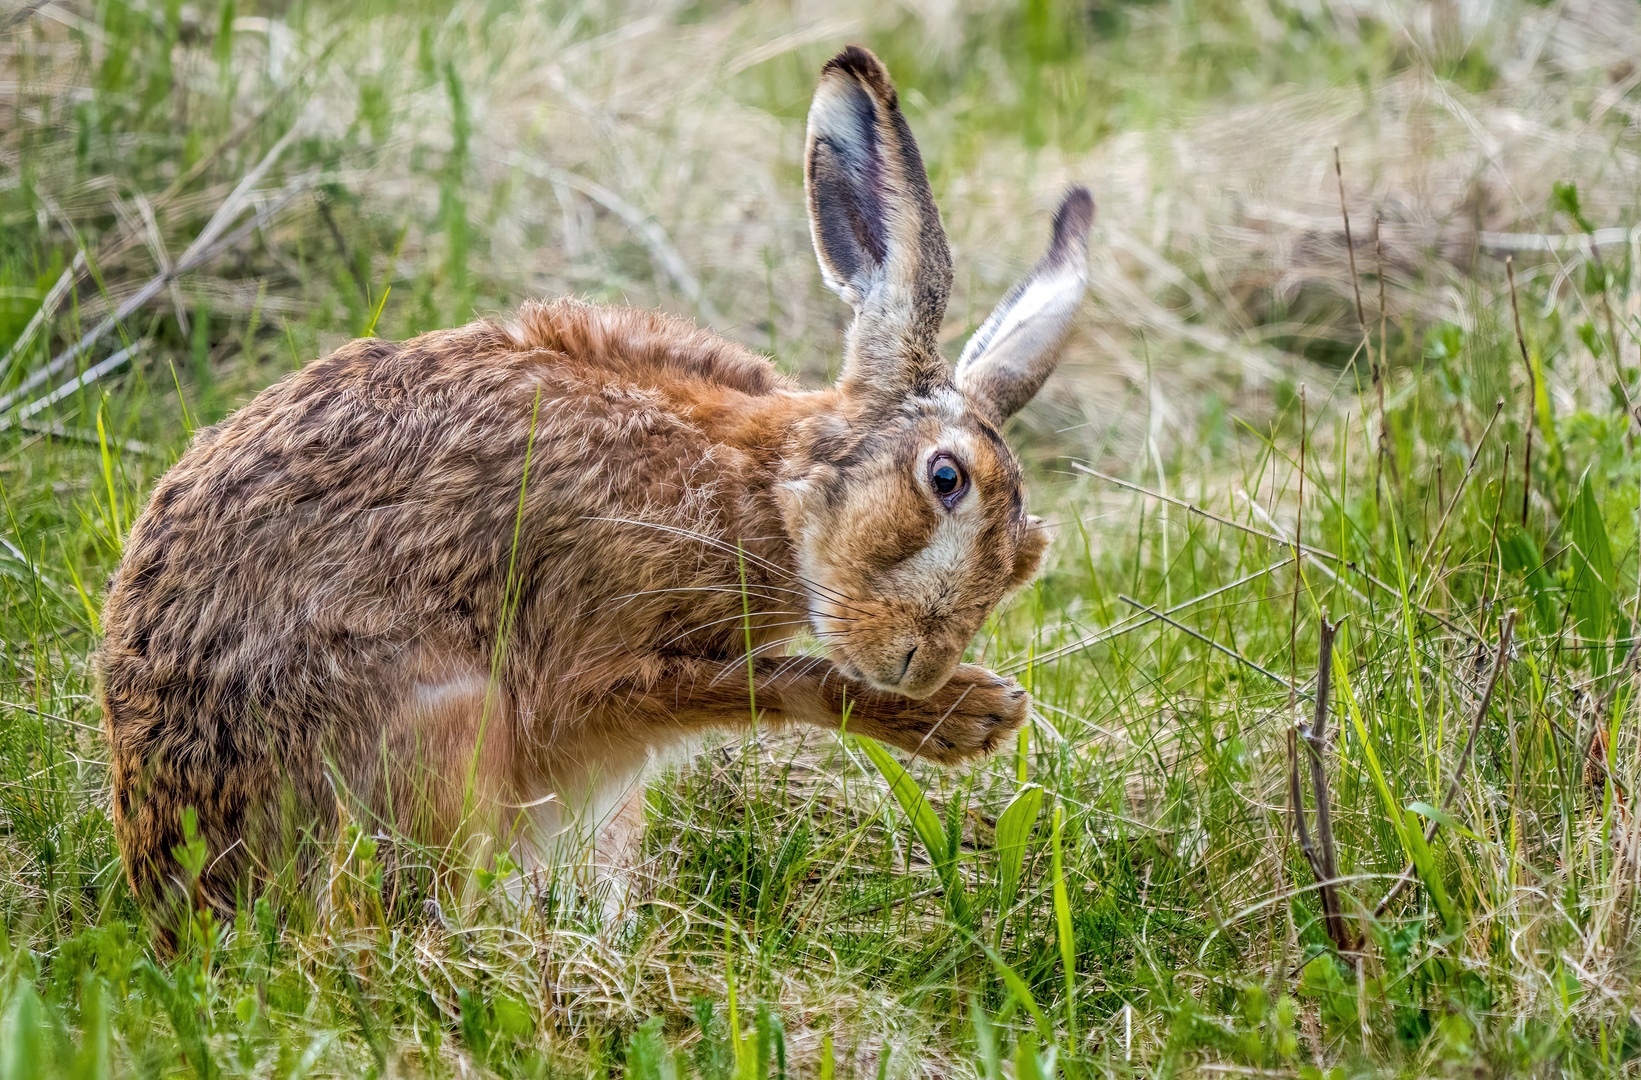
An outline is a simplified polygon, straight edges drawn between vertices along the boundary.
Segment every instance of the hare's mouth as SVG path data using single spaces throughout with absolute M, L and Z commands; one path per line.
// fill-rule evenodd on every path
M 845 677 L 882 692 L 917 698 L 923 697 L 937 689 L 944 677 L 931 678 L 934 674 L 927 662 L 931 653 L 921 638 L 855 617 L 843 617 L 812 608 L 808 614 L 812 628 L 830 660 Z
M 850 680 L 861 683 L 881 692 L 919 699 L 926 697 L 944 683 L 949 671 L 936 671 L 914 662 L 923 650 L 920 644 L 898 654 L 881 658 L 881 662 L 875 663 L 851 655 L 839 642 L 829 646 L 829 657 L 840 672 Z

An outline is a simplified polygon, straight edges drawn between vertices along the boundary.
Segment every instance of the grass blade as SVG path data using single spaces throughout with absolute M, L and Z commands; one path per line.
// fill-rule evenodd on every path
M 1068 1041 L 1072 1045 L 1076 1044 L 1075 944 L 1062 858 L 1062 808 L 1057 805 L 1053 814 L 1051 835 L 1053 878 L 1053 899 L 1056 917 L 1057 934 L 1063 970 Z

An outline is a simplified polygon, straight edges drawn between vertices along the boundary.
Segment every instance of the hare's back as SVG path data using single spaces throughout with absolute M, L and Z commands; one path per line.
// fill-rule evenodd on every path
M 153 685 L 231 685 L 234 697 L 268 702 L 305 690 L 331 695 L 344 689 L 345 675 L 391 660 L 411 642 L 434 640 L 482 653 L 494 639 L 516 545 L 537 556 L 588 551 L 607 541 L 607 518 L 710 515 L 716 462 L 707 438 L 680 415 L 679 396 L 776 392 L 786 384 L 762 358 L 690 327 L 644 313 L 561 302 L 527 306 L 506 326 L 481 323 L 404 342 L 356 341 L 275 385 L 200 438 L 161 480 L 130 536 L 105 607 L 104 675 L 112 686 L 126 669 Z M 529 507 L 520 522 L 520 494 L 529 457 Z M 691 505 L 673 505 L 685 489 Z

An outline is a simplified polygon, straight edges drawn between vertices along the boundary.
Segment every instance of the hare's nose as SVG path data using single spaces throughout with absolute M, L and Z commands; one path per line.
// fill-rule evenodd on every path
M 914 646 L 906 654 L 903 663 L 902 669 L 899 676 L 899 681 L 904 681 L 909 671 L 914 656 L 917 651 L 918 646 Z

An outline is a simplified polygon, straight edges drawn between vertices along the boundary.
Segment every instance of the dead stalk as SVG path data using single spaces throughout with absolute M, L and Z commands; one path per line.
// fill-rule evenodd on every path
M 1336 144 L 1334 151 L 1336 178 L 1338 185 L 1341 209 L 1350 268 L 1358 323 L 1365 340 L 1367 336 L 1367 331 L 1356 266 L 1354 258 L 1354 249 L 1342 177 L 1342 168 L 1339 150 Z
M 1331 686 L 1331 659 L 1338 623 L 1330 623 L 1324 613 L 1321 620 L 1318 669 L 1313 718 L 1310 726 L 1289 730 L 1289 792 L 1300 848 L 1318 882 L 1326 931 L 1340 953 L 1348 958 L 1357 951 L 1357 945 L 1343 912 L 1337 885 L 1338 878 L 1336 848 L 1331 825 L 1331 806 L 1324 758 L 1327 736 L 1326 726 Z M 1300 736 L 1305 740 L 1316 818 L 1316 831 L 1313 839 L 1305 817 L 1298 766 L 1297 742 Z
M 1118 599 L 1157 620 L 1164 622 L 1207 645 L 1300 696 L 1311 697 L 1311 693 L 1300 688 L 1294 683 L 1271 671 L 1230 648 L 1170 617 L 1165 613 L 1123 594 L 1118 594 Z
M 1445 812 L 1457 798 L 1464 773 L 1473 754 L 1478 735 L 1505 667 L 1517 612 L 1510 611 L 1501 624 L 1499 643 L 1492 667 L 1472 720 L 1465 743 L 1453 771 L 1439 807 Z M 1375 907 L 1373 913 L 1375 918 L 1379 918 L 1412 882 L 1415 866 L 1410 860 L 1403 868 L 1392 888 Z M 1430 843 L 1439 827 L 1439 823 L 1432 818 L 1425 827 L 1425 842 Z
M 1379 347 L 1377 361 L 1374 367 L 1374 381 L 1379 387 L 1379 400 L 1382 424 L 1383 420 L 1383 388 L 1379 383 L 1385 362 L 1388 315 L 1385 298 L 1385 275 L 1382 246 L 1382 214 L 1376 210 L 1374 224 L 1375 250 L 1378 294 L 1379 322 Z

